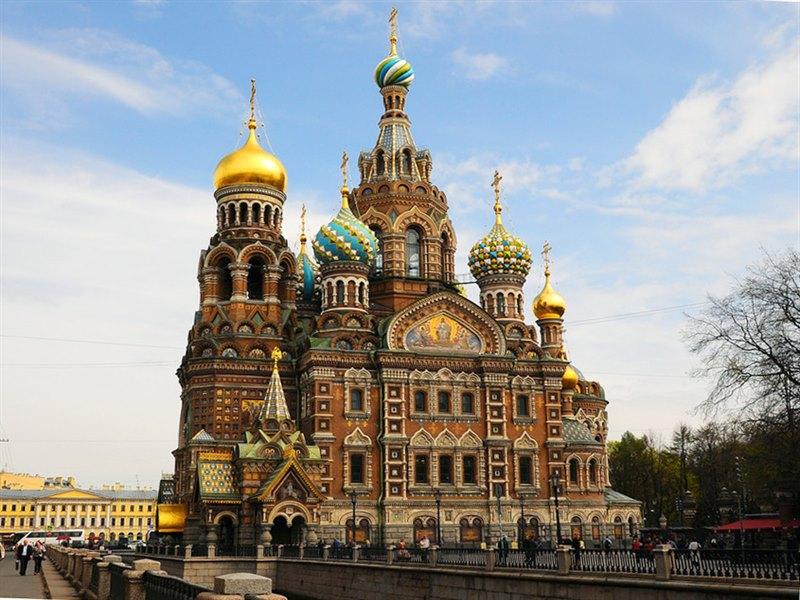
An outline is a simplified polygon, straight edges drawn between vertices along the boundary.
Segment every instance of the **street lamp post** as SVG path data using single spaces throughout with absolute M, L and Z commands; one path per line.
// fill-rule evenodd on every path
M 526 524 L 524 510 L 524 495 L 520 492 L 519 497 L 521 516 L 521 523 L 518 529 L 518 542 L 524 543 L 525 537 Z
M 494 490 L 497 501 L 498 525 L 499 525 L 500 539 L 503 535 L 502 524 L 502 508 L 501 503 L 503 491 L 502 484 L 496 483 L 494 487 Z
M 356 544 L 356 518 L 357 496 L 356 491 L 352 490 L 349 495 L 351 501 L 352 507 L 352 524 L 351 543 L 354 548 Z
M 436 505 L 437 513 L 437 518 L 436 522 L 437 526 L 437 545 L 442 546 L 441 535 L 441 502 L 442 494 L 440 490 L 436 489 L 434 492 L 434 497 Z
M 556 546 L 560 545 L 561 527 L 559 505 L 560 479 L 560 472 L 557 470 L 550 475 L 550 483 L 552 491 L 554 495 L 556 518 Z

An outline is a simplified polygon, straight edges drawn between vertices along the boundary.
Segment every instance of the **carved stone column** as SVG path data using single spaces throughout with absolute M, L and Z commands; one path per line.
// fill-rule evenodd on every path
M 204 267 L 202 270 L 199 278 L 201 283 L 201 302 L 203 306 L 214 304 L 218 301 L 217 291 L 218 285 L 218 269 L 215 267 Z
M 247 299 L 247 274 L 250 267 L 249 263 L 231 263 L 228 268 L 230 269 L 232 277 L 232 292 L 231 301 L 243 301 Z

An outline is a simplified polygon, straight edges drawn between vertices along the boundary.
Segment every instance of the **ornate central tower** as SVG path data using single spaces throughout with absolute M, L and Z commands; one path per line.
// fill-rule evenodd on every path
M 411 123 L 405 109 L 406 98 L 415 74 L 411 65 L 397 54 L 397 36 L 395 12 L 391 20 L 390 53 L 376 66 L 375 79 L 383 99 L 384 112 L 379 122 L 379 133 L 374 149 L 360 153 L 358 164 L 361 182 L 352 192 L 352 203 L 355 214 L 373 230 L 379 242 L 379 251 L 371 277 L 371 299 L 376 312 L 386 314 L 399 310 L 419 298 L 454 283 L 455 234 L 447 213 L 448 206 L 445 194 L 430 182 L 432 162 L 429 150 L 416 147 L 411 130 Z

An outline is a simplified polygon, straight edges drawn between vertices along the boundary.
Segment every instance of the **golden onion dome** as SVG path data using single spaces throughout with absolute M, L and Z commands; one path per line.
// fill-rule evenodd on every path
M 533 311 L 537 319 L 558 319 L 562 317 L 566 309 L 566 302 L 562 296 L 553 288 L 550 282 L 550 277 L 549 254 L 551 247 L 546 241 L 542 253 L 544 258 L 545 272 L 545 283 L 542 290 L 533 301 Z
M 562 390 L 573 390 L 577 387 L 579 380 L 579 375 L 577 371 L 569 364 L 566 369 L 562 378 Z
M 287 178 L 285 167 L 275 155 L 263 149 L 259 143 L 256 134 L 256 120 L 252 117 L 248 123 L 248 138 L 242 147 L 222 158 L 218 164 L 214 173 L 214 188 L 219 189 L 226 186 L 237 184 L 261 184 L 270 186 L 285 193 Z

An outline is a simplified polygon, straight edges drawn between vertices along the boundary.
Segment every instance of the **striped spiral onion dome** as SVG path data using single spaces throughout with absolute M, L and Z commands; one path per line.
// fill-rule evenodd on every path
M 392 54 L 381 61 L 377 66 L 375 72 L 375 81 L 380 88 L 392 85 L 399 85 L 408 88 L 411 84 L 415 76 L 414 71 L 410 63 L 395 54 Z
M 355 216 L 347 206 L 343 206 L 332 220 L 321 228 L 313 239 L 312 244 L 315 256 L 321 264 L 327 264 L 334 261 L 356 261 L 371 265 L 378 252 L 378 241 L 372 230 Z
M 531 252 L 525 242 L 509 233 L 502 224 L 497 223 L 484 238 L 473 245 L 468 258 L 468 265 L 474 277 L 478 279 L 484 276 L 498 274 L 515 274 L 524 277 L 529 273 L 532 262 Z
M 302 296 L 307 301 L 312 301 L 314 290 L 317 273 L 317 267 L 312 258 L 304 252 L 301 252 L 298 258 L 300 263 L 301 281 Z

